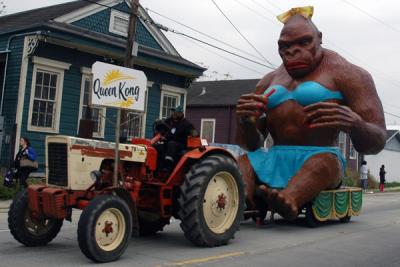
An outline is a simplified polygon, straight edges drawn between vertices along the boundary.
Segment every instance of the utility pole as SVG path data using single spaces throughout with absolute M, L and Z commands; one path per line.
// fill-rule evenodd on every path
M 131 0 L 130 3 L 131 7 L 130 11 L 130 15 L 128 29 L 128 33 L 126 49 L 125 54 L 124 67 L 133 68 L 134 62 L 132 53 L 132 49 L 135 38 L 136 21 L 138 13 L 139 0 Z M 115 135 L 116 140 L 115 143 L 115 154 L 114 167 L 113 186 L 117 186 L 118 184 L 119 157 L 119 145 L 121 118 L 121 109 L 118 107 L 117 112 L 116 128 Z

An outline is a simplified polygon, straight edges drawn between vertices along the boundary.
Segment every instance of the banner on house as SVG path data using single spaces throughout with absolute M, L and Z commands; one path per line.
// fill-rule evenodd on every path
M 144 111 L 145 105 L 145 95 L 147 88 L 147 78 L 143 72 L 141 71 L 114 65 L 101 62 L 96 62 L 92 65 L 93 81 L 91 96 L 91 104 L 96 105 L 119 108 L 140 111 Z

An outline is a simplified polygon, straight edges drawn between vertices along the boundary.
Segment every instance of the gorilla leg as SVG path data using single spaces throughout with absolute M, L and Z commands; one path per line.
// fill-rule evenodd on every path
M 267 187 L 259 186 L 266 193 L 268 201 L 273 210 L 277 212 L 285 218 L 291 220 L 295 219 L 297 216 L 300 208 L 314 198 L 323 190 L 336 188 L 340 183 L 341 169 L 341 165 L 335 155 L 328 153 L 322 153 L 314 156 L 308 159 L 296 174 L 289 182 L 287 187 L 281 191 L 274 189 L 268 189 Z

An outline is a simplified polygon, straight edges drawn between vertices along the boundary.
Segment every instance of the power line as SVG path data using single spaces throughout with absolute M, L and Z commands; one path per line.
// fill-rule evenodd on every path
M 398 118 L 400 118 L 400 116 L 398 115 L 397 115 L 384 111 L 384 113 L 392 116 Z
M 212 50 L 202 46 L 199 44 L 190 39 L 186 39 L 189 41 L 199 47 L 215 55 L 228 61 L 241 67 L 256 73 L 259 74 L 263 75 L 265 74 L 261 72 L 246 66 L 228 58 L 219 54 Z
M 259 12 L 255 10 L 238 0 L 234 0 L 235 2 L 256 14 L 261 17 L 265 19 L 266 20 L 267 20 L 273 24 L 278 23 L 276 22 L 268 17 L 267 17 Z
M 178 21 L 168 17 L 153 10 L 148 8 L 146 8 L 146 10 L 158 15 L 168 20 L 172 21 L 177 24 L 189 29 L 193 31 L 209 38 L 220 43 L 232 48 L 254 58 L 263 60 L 263 59 L 246 51 L 231 45 L 231 44 L 228 43 L 218 39 L 210 35 L 200 31 L 196 29 Z
M 165 26 L 161 24 L 148 21 L 146 21 L 152 23 L 160 29 L 165 31 L 173 33 L 179 35 L 181 35 L 194 40 L 222 51 L 235 56 L 256 64 L 263 66 L 270 69 L 274 70 L 276 69 L 270 66 L 271 65 L 266 65 L 262 63 L 256 61 L 245 57 L 236 53 L 230 51 L 225 49 L 209 43 L 205 41 L 199 39 L 195 37 L 189 35 L 185 33 L 177 31 L 171 28 Z
M 350 1 L 345 0 L 341 0 L 341 1 L 366 15 L 372 19 L 385 26 L 398 33 L 400 33 L 400 30 L 398 28 L 394 27 L 393 26 L 378 18 L 364 10 L 354 4 L 349 2 Z
M 276 17 L 276 16 L 275 12 L 265 7 L 265 6 L 254 0 L 251 0 L 252 2 L 268 12 L 269 13 L 274 17 Z
M 283 9 L 276 5 L 272 2 L 268 0 L 265 0 L 265 1 L 275 8 L 279 10 L 281 13 L 283 10 Z
M 107 6 L 109 5 L 102 4 L 93 0 L 83 0 L 83 1 L 98 5 L 104 7 L 111 9 L 116 9 L 111 6 Z M 119 3 L 123 2 L 123 0 L 116 0 L 115 2 Z
M 212 2 L 221 13 L 229 22 L 242 37 L 264 60 L 274 68 L 276 67 L 276 65 L 272 63 L 261 54 L 257 49 L 241 32 L 233 23 L 222 10 L 217 4 L 214 0 L 211 0 Z

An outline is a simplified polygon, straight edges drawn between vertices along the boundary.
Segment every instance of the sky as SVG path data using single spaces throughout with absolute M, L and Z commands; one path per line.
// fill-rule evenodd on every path
M 293 7 L 310 5 L 314 6 L 313 21 L 323 34 L 323 46 L 337 52 L 353 63 L 369 71 L 374 79 L 378 93 L 383 103 L 387 124 L 400 124 L 400 69 L 398 65 L 400 61 L 400 15 L 400 1 L 394 0 L 310 0 L 306 1 L 298 0 L 174 0 L 139 0 L 142 6 L 149 9 L 149 14 L 155 21 L 176 31 L 184 33 L 268 66 L 267 60 L 277 65 L 282 64 L 278 52 L 277 41 L 282 25 L 275 17 L 281 13 Z M 166 36 L 184 58 L 208 68 L 207 75 L 201 79 L 211 80 L 220 79 L 258 79 L 272 70 L 264 66 L 250 62 L 215 49 L 177 34 L 168 32 Z M 66 0 L 1 0 L 6 6 L 6 15 L 35 8 L 67 2 Z M 170 20 L 171 19 L 226 43 L 223 44 Z M 248 42 L 235 29 L 217 8 L 215 2 Z

